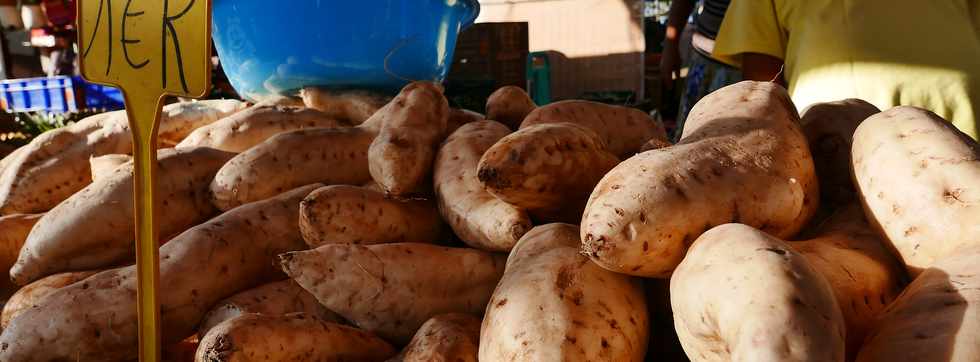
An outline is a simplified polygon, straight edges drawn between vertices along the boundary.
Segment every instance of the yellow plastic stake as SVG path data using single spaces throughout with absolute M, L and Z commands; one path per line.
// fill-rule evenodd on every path
M 82 74 L 88 81 L 119 87 L 123 92 L 134 141 L 136 242 L 138 279 L 139 353 L 140 361 L 159 361 L 161 356 L 158 287 L 159 276 L 156 180 L 157 131 L 162 104 L 166 96 L 197 98 L 204 96 L 210 86 L 211 0 L 78 0 L 78 37 Z

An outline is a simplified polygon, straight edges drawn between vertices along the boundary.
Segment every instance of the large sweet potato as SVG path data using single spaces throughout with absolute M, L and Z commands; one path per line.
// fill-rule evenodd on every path
M 91 158 L 90 159 L 90 164 L 92 181 L 96 182 L 113 174 L 114 171 L 121 166 L 132 161 L 133 159 L 131 155 L 123 154 L 110 154 Z
M 851 151 L 854 132 L 864 120 L 880 111 L 876 106 L 859 99 L 848 99 L 840 101 L 814 104 L 802 113 L 801 123 L 809 144 L 821 190 L 821 203 L 822 209 L 832 210 L 850 203 L 856 200 L 854 183 L 851 176 Z
M 22 285 L 57 272 L 84 270 L 112 267 L 134 259 L 135 251 L 134 193 L 133 163 L 117 168 L 112 175 L 88 186 L 53 209 L 40 219 L 23 246 L 16 264 L 9 272 L 14 283 Z M 159 152 L 158 169 L 158 191 L 161 197 L 161 212 L 158 219 L 160 236 L 165 240 L 214 216 L 218 211 L 211 205 L 207 190 L 216 172 L 233 154 L 208 148 L 190 148 L 186 149 L 164 149 Z
M 731 222 L 747 224 L 781 238 L 788 238 L 797 233 L 815 213 L 819 199 L 813 164 L 806 140 L 800 129 L 796 110 L 784 88 L 771 83 L 743 82 L 719 90 L 703 98 L 692 110 L 681 141 L 676 145 L 643 153 L 621 163 L 604 177 L 594 189 L 582 221 L 583 250 L 598 264 L 613 271 L 649 277 L 667 277 L 684 256 L 687 248 L 701 233 L 715 226 Z
M 301 90 L 301 96 L 306 107 L 318 110 L 333 118 L 346 121 L 351 124 L 356 125 L 362 124 L 387 103 L 389 98 L 382 95 L 365 91 L 350 90 L 342 91 L 335 91 L 313 87 L 309 87 Z
M 0 217 L 0 270 L 9 270 L 15 263 L 26 240 L 31 230 L 43 215 L 39 214 L 24 215 L 20 214 L 15 214 L 6 216 Z M 8 278 L 0 278 L 0 296 L 6 296 L 13 292 L 16 287 Z
M 639 279 L 607 271 L 591 262 L 578 251 L 578 227 L 567 224 L 550 224 L 534 228 L 525 235 L 510 254 L 505 273 L 487 306 L 480 337 L 479 360 L 487 361 L 643 361 L 648 341 L 648 317 L 642 283 Z
M 531 125 L 503 138 L 487 150 L 481 159 L 477 171 L 479 179 L 490 193 L 508 203 L 528 211 L 536 220 L 541 222 L 558 221 L 578 222 L 590 194 L 598 181 L 621 160 L 608 151 L 604 142 L 596 133 L 584 127 L 570 123 Z
M 12 320 L 26 310 L 38 306 L 42 300 L 56 291 L 64 287 L 85 279 L 95 274 L 95 271 L 84 271 L 82 272 L 70 272 L 51 275 L 31 283 L 18 290 L 6 302 L 3 307 L 2 316 L 0 316 L 0 330 L 5 329 L 10 322 Z
M 532 226 L 529 216 L 524 210 L 498 199 L 487 191 L 479 180 L 477 168 L 480 159 L 487 150 L 511 131 L 504 125 L 494 121 L 481 121 L 465 125 L 448 137 L 440 149 L 435 163 L 434 182 L 436 197 L 441 215 L 449 224 L 460 239 L 472 247 L 492 251 L 509 251 Z
M 518 129 L 528 114 L 535 110 L 537 106 L 524 89 L 514 86 L 506 86 L 498 89 L 489 96 L 486 104 L 487 114 L 487 118 L 501 123 L 512 129 Z
M 196 130 L 177 145 L 178 148 L 187 147 L 209 147 L 231 152 L 240 153 L 262 142 L 279 133 L 310 128 L 334 128 L 351 126 L 348 122 L 338 120 L 316 110 L 310 109 L 278 106 L 266 104 L 259 104 L 209 125 Z
M 671 303 L 678 335 L 686 353 L 692 361 L 774 362 L 807 361 L 845 361 L 845 323 L 829 283 L 808 263 L 807 259 L 782 241 L 754 228 L 739 224 L 726 224 L 709 230 L 696 240 L 670 279 Z
M 396 353 L 395 349 L 385 341 L 367 332 L 350 327 L 329 322 L 316 317 L 300 313 L 281 316 L 248 314 L 230 320 L 218 325 L 202 338 L 194 360 L 200 362 L 290 361 L 302 362 L 329 361 L 345 361 L 380 362 L 385 360 Z
M 841 310 L 846 326 L 848 360 L 854 359 L 868 331 L 874 324 L 875 319 L 889 303 L 896 299 L 906 285 L 908 280 L 904 266 L 883 240 L 867 224 L 859 206 L 852 205 L 838 211 L 825 222 L 818 231 L 816 238 L 804 241 L 790 242 L 790 246 L 805 257 L 816 272 L 821 275 L 829 282 Z
M 860 197 L 872 224 L 880 228 L 900 254 L 913 275 L 928 267 L 936 260 L 956 253 L 959 248 L 980 244 L 980 145 L 948 122 L 928 111 L 910 107 L 897 107 L 870 117 L 854 133 L 853 166 Z
M 425 188 L 431 184 L 432 166 L 440 143 L 445 136 L 449 114 L 448 102 L 442 93 L 442 89 L 439 85 L 429 82 L 414 82 L 403 88 L 400 94 L 371 117 L 366 123 L 376 123 L 381 125 L 379 134 L 370 146 L 369 155 L 371 176 L 387 194 L 397 197 L 404 197 L 426 193 Z
M 308 316 L 319 318 L 327 322 L 341 323 L 342 318 L 319 304 L 313 296 L 293 281 L 288 279 L 283 281 L 274 282 L 241 292 L 219 302 L 205 315 L 197 330 L 199 336 L 205 336 L 212 328 L 225 321 L 247 314 L 258 314 L 272 316 L 279 316 L 296 313 L 303 313 Z
M 321 185 L 311 185 L 288 192 L 276 197 L 237 208 L 183 233 L 160 248 L 160 291 L 161 315 L 164 345 L 175 343 L 191 335 L 207 311 L 220 300 L 281 276 L 275 265 L 275 255 L 305 248 L 297 226 L 299 203 L 307 194 Z M 57 291 L 41 301 L 37 307 L 30 309 L 13 319 L 0 337 L 0 361 L 43 361 L 66 360 L 103 361 L 131 360 L 137 356 L 136 268 L 131 266 L 103 272 Z
M 503 271 L 504 256 L 473 249 L 451 248 L 419 243 L 364 245 L 328 244 L 313 250 L 289 253 L 281 256 L 282 269 L 325 306 L 360 327 L 395 343 L 407 343 L 423 323 L 433 316 L 446 313 L 459 312 L 480 315 Z
M 409 200 L 403 201 L 386 198 L 383 192 L 365 187 L 345 185 L 333 185 L 316 190 L 302 201 L 299 223 L 300 229 L 308 245 L 313 248 L 332 243 L 367 244 L 409 242 L 439 242 L 443 237 L 444 225 L 434 202 L 427 200 Z
M 863 346 L 856 361 L 863 362 L 889 362 L 893 361 L 916 362 L 946 361 L 953 362 L 964 362 L 977 361 L 980 354 L 980 262 L 980 247 L 969 248 L 935 261 L 930 268 L 922 272 L 894 302 L 880 315 Z
M 67 127 L 47 132 L 37 137 L 16 153 L 15 157 L 6 162 L 0 175 L 0 215 L 15 213 L 37 213 L 49 210 L 92 182 L 89 163 L 90 157 L 111 154 L 127 154 L 132 152 L 132 136 L 125 111 L 116 111 L 89 117 Z M 164 107 L 159 126 L 160 139 L 163 146 L 175 143 L 192 129 L 236 112 L 243 107 L 240 101 L 201 101 L 176 103 Z
M 536 125 L 543 124 L 569 122 L 591 129 L 600 136 L 613 154 L 623 159 L 630 157 L 637 153 L 646 142 L 654 138 L 666 141 L 667 137 L 663 125 L 644 112 L 637 109 L 588 101 L 573 100 L 552 103 L 548 105 L 539 107 L 527 115 L 520 127 L 525 128 Z
M 311 129 L 281 133 L 231 159 L 217 174 L 211 186 L 212 200 L 219 209 L 226 210 L 251 202 L 274 196 L 284 191 L 311 183 L 338 184 L 362 184 L 371 180 L 368 164 L 368 148 L 377 134 L 369 128 L 358 128 Z
M 399 355 L 386 362 L 478 362 L 479 337 L 481 326 L 481 320 L 473 315 L 460 313 L 451 313 L 433 317 L 423 324 L 410 342 Z

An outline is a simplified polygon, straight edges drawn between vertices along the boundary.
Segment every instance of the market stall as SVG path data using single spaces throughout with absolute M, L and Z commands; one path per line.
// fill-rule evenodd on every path
M 567 96 L 567 87 L 545 103 L 526 81 L 543 79 L 534 60 L 547 55 L 521 39 L 533 36 L 535 22 L 511 22 L 498 1 L 489 15 L 509 22 L 462 35 L 479 17 L 481 4 L 475 0 L 389 1 L 373 9 L 349 2 L 298 1 L 292 6 L 271 6 L 265 1 L 131 1 L 129 35 L 107 35 L 110 0 L 80 1 L 80 47 L 93 49 L 81 66 L 87 81 L 117 85 L 126 94 L 127 110 L 99 113 L 42 134 L 0 159 L 0 267 L 10 272 L 10 283 L 0 285 L 6 302 L 0 315 L 0 361 L 686 361 L 974 361 L 980 354 L 980 152 L 978 142 L 933 112 L 912 106 L 883 109 L 857 99 L 814 104 L 801 113 L 787 88 L 774 81 L 741 81 L 712 91 L 695 102 L 674 142 L 656 112 Z M 211 33 L 218 58 L 239 99 L 190 100 L 210 93 Z M 644 93 L 642 56 L 637 57 L 637 78 L 628 82 L 635 95 Z M 516 14 L 545 13 L 540 2 L 526 2 Z M 616 3 L 608 13 L 629 17 L 636 9 Z

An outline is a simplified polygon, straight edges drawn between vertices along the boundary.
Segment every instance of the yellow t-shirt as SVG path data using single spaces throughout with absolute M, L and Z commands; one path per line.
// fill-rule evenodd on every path
M 884 110 L 899 105 L 910 105 L 929 109 L 950 121 L 958 128 L 976 139 L 979 133 L 976 119 L 980 114 L 980 0 L 732 0 L 715 44 L 714 55 L 721 60 L 738 66 L 742 53 L 766 54 L 785 60 L 784 71 L 794 101 L 800 111 L 815 103 L 851 98 L 863 99 Z

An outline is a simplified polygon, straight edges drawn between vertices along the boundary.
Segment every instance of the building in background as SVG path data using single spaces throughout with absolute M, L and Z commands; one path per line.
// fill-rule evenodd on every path
M 643 0 L 481 0 L 481 14 L 476 22 L 528 22 L 530 52 L 546 52 L 549 58 L 551 73 L 551 97 L 556 100 L 582 97 L 586 94 L 600 92 L 632 92 L 634 99 L 644 99 L 644 62 L 645 40 L 643 23 L 645 4 Z

